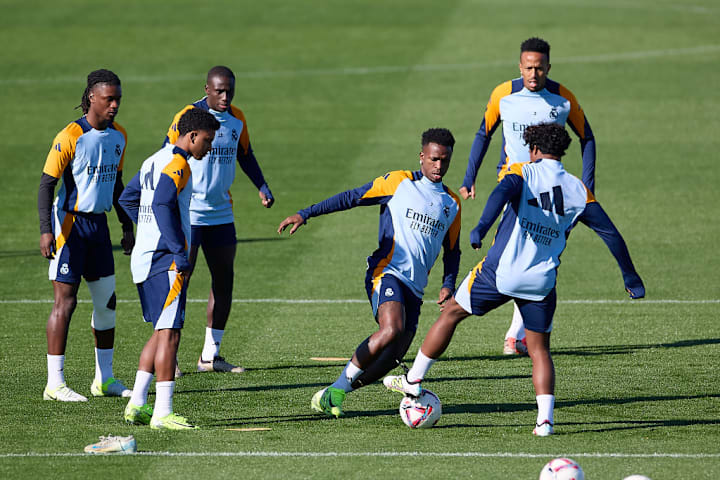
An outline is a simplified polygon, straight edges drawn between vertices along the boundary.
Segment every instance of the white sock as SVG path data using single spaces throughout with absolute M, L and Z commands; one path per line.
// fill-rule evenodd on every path
M 101 349 L 95 348 L 96 367 L 95 372 L 95 379 L 99 381 L 101 385 L 110 378 L 113 377 L 113 362 L 114 348 L 106 349 Z
M 147 403 L 147 397 L 150 385 L 153 379 L 154 375 L 149 372 L 138 370 L 136 374 L 135 381 L 130 401 L 130 403 L 139 407 Z
M 411 368 L 406 376 L 408 381 L 414 383 L 422 381 L 429 370 L 436 360 L 426 356 L 422 352 L 420 348 Z
M 547 420 L 552 424 L 554 424 L 554 417 L 553 413 L 555 400 L 555 395 L 545 394 L 543 395 L 537 395 L 536 400 L 538 407 L 538 414 L 536 424 L 539 425 L 543 422 Z
M 522 316 L 518 307 L 516 303 L 513 303 L 514 307 L 512 322 L 509 328 L 506 333 L 505 338 L 514 338 L 517 340 L 521 340 L 525 337 L 524 324 Z
M 47 354 L 48 378 L 47 383 L 47 387 L 51 390 L 66 382 L 65 381 L 64 374 L 64 365 L 65 355 L 53 355 Z
M 175 381 L 163 381 L 161 382 L 156 382 L 156 398 L 153 413 L 153 417 L 158 418 L 162 418 L 172 413 L 173 413 L 172 402 L 173 404 L 173 396 Z
M 335 382 L 330 386 L 336 388 L 341 389 L 346 392 L 349 392 L 354 390 L 351 384 L 365 371 L 358 367 L 353 364 L 352 361 L 349 361 L 341 374 Z
M 206 332 L 203 350 L 201 356 L 204 361 L 212 361 L 215 357 L 219 356 L 220 345 L 225 331 L 208 327 L 206 327 Z

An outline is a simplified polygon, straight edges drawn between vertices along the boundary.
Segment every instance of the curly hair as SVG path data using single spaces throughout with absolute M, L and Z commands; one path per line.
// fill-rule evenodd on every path
M 198 108 L 191 108 L 183 114 L 178 122 L 178 131 L 180 136 L 185 135 L 190 132 L 199 130 L 210 131 L 215 131 L 220 128 L 220 124 L 214 116 L 205 110 Z
M 114 86 L 120 86 L 121 84 L 119 77 L 112 71 L 105 69 L 99 69 L 90 73 L 87 78 L 87 85 L 81 99 L 81 104 L 75 108 L 81 108 L 84 114 L 88 113 L 90 107 L 89 94 L 96 84 L 106 84 Z
M 569 134 L 563 126 L 553 123 L 545 123 L 526 127 L 523 134 L 523 138 L 529 149 L 532 150 L 536 147 L 543 153 L 560 158 L 564 155 L 572 140 Z
M 535 52 L 545 54 L 549 62 L 550 56 L 550 47 L 549 43 L 542 39 L 538 37 L 532 37 L 522 42 L 521 47 L 520 53 L 527 52 Z
M 451 149 L 454 148 L 455 140 L 452 134 L 448 129 L 442 128 L 431 128 L 422 133 L 421 145 L 424 146 L 430 143 L 434 143 L 448 147 Z

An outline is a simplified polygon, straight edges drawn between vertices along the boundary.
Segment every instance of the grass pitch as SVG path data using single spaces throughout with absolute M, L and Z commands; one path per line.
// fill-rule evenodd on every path
M 572 455 L 591 479 L 619 479 L 640 472 L 654 479 L 713 478 L 720 474 L 718 365 L 720 260 L 712 246 L 720 231 L 717 220 L 717 130 L 720 8 L 714 1 L 508 2 L 467 0 L 443 2 L 176 2 L 172 4 L 132 1 L 113 6 L 79 1 L 25 3 L 1 2 L 0 103 L 3 107 L 0 163 L 7 176 L 2 190 L 4 242 L 0 255 L 0 474 L 3 478 L 116 476 L 146 478 L 162 475 L 267 478 L 407 477 L 534 478 L 551 457 Z M 645 301 L 627 301 L 616 265 L 602 242 L 581 224 L 572 235 L 560 269 L 553 349 L 557 372 L 556 435 L 542 440 L 530 436 L 535 414 L 529 359 L 500 356 L 502 337 L 512 313 L 509 306 L 463 323 L 442 361 L 434 367 L 425 385 L 442 398 L 444 414 L 437 428 L 424 432 L 405 429 L 396 413 L 400 398 L 375 384 L 347 396 L 347 418 L 332 421 L 309 411 L 310 395 L 335 380 L 345 362 L 311 360 L 315 357 L 347 357 L 374 326 L 363 292 L 364 259 L 376 246 L 377 209 L 364 208 L 312 220 L 292 239 L 276 236 L 276 225 L 288 214 L 337 192 L 360 185 L 389 170 L 415 168 L 421 131 L 432 126 L 450 127 L 458 141 L 446 183 L 456 191 L 464 173 L 468 152 L 492 87 L 517 75 L 518 43 L 535 34 L 552 43 L 551 77 L 573 90 L 586 112 L 598 142 L 596 195 L 623 234 L 649 293 Z M 177 381 L 175 410 L 203 426 L 201 431 L 172 434 L 127 426 L 122 421 L 123 399 L 92 399 L 82 406 L 47 402 L 41 397 L 46 375 L 44 328 L 52 296 L 44 259 L 38 254 L 37 185 L 53 135 L 74 118 L 89 70 L 112 68 L 123 80 L 123 101 L 118 120 L 128 131 L 125 181 L 160 145 L 173 114 L 201 95 L 207 69 L 225 63 L 237 73 L 236 103 L 247 113 L 252 145 L 278 202 L 270 211 L 262 208 L 249 182 L 239 172 L 233 191 L 239 241 L 234 305 L 222 353 L 249 368 L 244 375 L 190 374 Z M 142 323 L 128 259 L 116 254 L 118 309 L 115 374 L 130 386 L 149 327 Z M 80 303 L 71 326 L 65 370 L 69 385 L 87 396 L 94 371 L 89 303 Z M 461 277 L 481 258 L 466 242 L 494 182 L 500 135 L 497 131 L 478 178 L 479 200 L 464 202 Z M 190 303 L 180 351 L 181 367 L 192 372 L 204 334 L 204 303 Z M 141 455 L 99 458 L 82 455 L 82 447 L 107 434 L 136 436 Z M 442 268 L 434 269 L 410 361 L 438 311 L 434 304 Z M 189 296 L 199 301 L 206 297 L 210 281 L 200 259 Z M 570 172 L 581 172 L 577 140 L 564 160 Z M 121 238 L 114 212 L 109 215 L 114 239 Z M 355 301 L 319 303 L 286 303 L 298 299 Z

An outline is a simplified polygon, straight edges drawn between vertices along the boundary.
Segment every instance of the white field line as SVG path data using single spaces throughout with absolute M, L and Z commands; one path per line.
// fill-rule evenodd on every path
M 557 304 L 623 304 L 632 305 L 655 304 L 720 304 L 720 299 L 706 299 L 692 300 L 670 299 L 644 299 L 633 301 L 629 299 L 625 300 L 597 299 L 579 299 L 575 300 L 558 300 Z M 294 299 L 272 298 L 253 298 L 248 299 L 233 299 L 232 303 L 243 303 L 247 304 L 258 303 L 293 304 L 361 304 L 368 303 L 368 299 Z M 53 299 L 7 299 L 0 300 L 0 304 L 46 304 L 53 303 Z M 116 303 L 139 303 L 139 299 L 118 299 Z M 186 299 L 187 303 L 206 303 L 208 299 Z M 93 303 L 88 299 L 78 299 L 78 303 Z
M 293 77 L 371 75 L 381 74 L 415 72 L 473 70 L 497 67 L 510 67 L 517 66 L 517 59 L 482 62 L 439 64 L 394 65 L 379 66 L 281 70 L 274 70 L 237 72 L 235 77 L 244 78 L 282 78 Z M 553 63 L 566 64 L 599 63 L 621 61 L 628 61 L 667 57 L 671 56 L 720 53 L 720 45 L 700 45 L 694 47 L 663 49 L 564 57 L 553 57 Z M 177 73 L 179 74 L 143 75 L 123 75 L 123 81 L 133 83 L 157 83 L 162 82 L 200 80 L 204 79 L 205 73 Z M 32 78 L 0 78 L 0 85 L 26 85 L 56 83 L 77 83 L 79 78 L 75 76 L 55 77 L 50 78 L 39 76 Z
M 619 452 L 595 453 L 572 453 L 558 452 L 554 453 L 476 452 L 338 452 L 310 452 L 254 451 L 244 452 L 138 452 L 133 455 L 160 457 L 294 457 L 316 458 L 335 457 L 470 457 L 493 458 L 555 458 L 559 457 L 584 458 L 662 458 L 695 459 L 720 458 L 720 453 L 623 453 Z M 81 453 L 8 453 L 0 454 L 0 458 L 12 458 L 83 457 L 96 457 L 96 455 Z

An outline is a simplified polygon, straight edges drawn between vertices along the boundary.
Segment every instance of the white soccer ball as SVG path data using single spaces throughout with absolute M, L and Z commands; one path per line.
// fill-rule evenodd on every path
M 574 460 L 567 458 L 556 458 L 547 463 L 540 472 L 539 480 L 584 480 L 585 477 L 582 469 Z
M 413 429 L 430 428 L 434 426 L 438 421 L 442 413 L 442 407 L 438 396 L 429 390 L 423 389 L 419 397 L 415 397 L 405 396 L 402 400 L 399 407 L 400 417 L 407 426 Z

